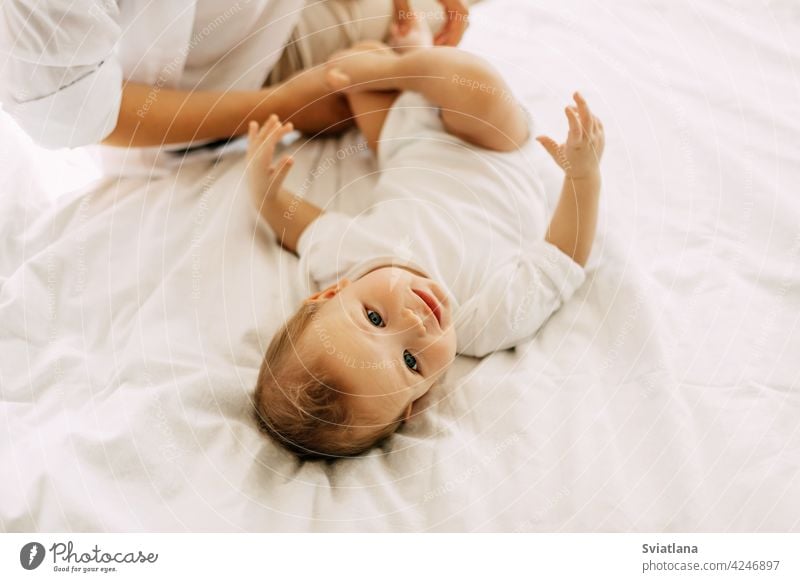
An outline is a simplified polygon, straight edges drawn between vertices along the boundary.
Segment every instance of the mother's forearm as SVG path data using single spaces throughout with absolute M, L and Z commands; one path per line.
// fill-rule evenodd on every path
M 263 120 L 271 113 L 284 114 L 285 105 L 279 92 L 269 89 L 254 91 L 185 91 L 153 87 L 134 83 L 126 83 L 123 87 L 120 111 L 117 125 L 111 134 L 102 142 L 107 145 L 126 147 L 140 147 L 184 143 L 197 140 L 218 139 L 241 135 L 246 132 L 247 124 L 250 119 Z

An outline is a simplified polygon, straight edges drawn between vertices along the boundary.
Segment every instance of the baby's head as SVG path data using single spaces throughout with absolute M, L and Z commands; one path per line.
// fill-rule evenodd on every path
M 456 341 L 449 301 L 441 287 L 428 278 L 400 267 L 380 267 L 352 282 L 344 280 L 309 297 L 271 341 L 262 364 L 255 393 L 256 416 L 262 429 L 301 457 L 329 457 L 355 455 L 369 449 L 391 434 L 411 415 L 413 404 L 441 379 L 455 358 Z

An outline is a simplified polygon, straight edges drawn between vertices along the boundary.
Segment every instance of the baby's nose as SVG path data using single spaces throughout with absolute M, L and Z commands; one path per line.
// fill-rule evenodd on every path
M 425 335 L 427 330 L 424 324 L 423 318 L 414 310 L 410 308 L 407 308 L 408 322 L 409 329 L 415 332 L 420 337 Z

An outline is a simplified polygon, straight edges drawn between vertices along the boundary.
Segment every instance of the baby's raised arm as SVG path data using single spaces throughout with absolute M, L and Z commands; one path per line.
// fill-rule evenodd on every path
M 275 163 L 274 158 L 275 147 L 284 136 L 293 130 L 292 123 L 282 124 L 274 114 L 261 128 L 256 121 L 251 121 L 248 134 L 247 169 L 248 181 L 253 201 L 260 214 L 271 227 L 281 245 L 293 252 L 297 252 L 297 245 L 300 237 L 309 224 L 322 214 L 321 209 L 283 188 L 283 182 L 293 164 L 293 159 L 289 156 L 285 156 Z
M 546 240 L 557 247 L 581 266 L 585 266 L 595 237 L 601 183 L 600 162 L 604 147 L 604 135 L 603 126 L 599 119 L 592 114 L 586 102 L 577 91 L 573 97 L 577 106 L 568 106 L 565 110 L 569 125 L 569 133 L 565 143 L 561 144 L 546 136 L 536 137 L 565 173 L 561 195 L 546 235 Z

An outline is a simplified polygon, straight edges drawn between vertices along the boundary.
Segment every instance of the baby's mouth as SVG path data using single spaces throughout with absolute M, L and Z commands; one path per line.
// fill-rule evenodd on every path
M 434 316 L 440 329 L 441 329 L 441 307 L 438 302 L 437 299 L 430 294 L 422 290 L 416 289 L 411 290 L 420 297 L 432 313 Z

